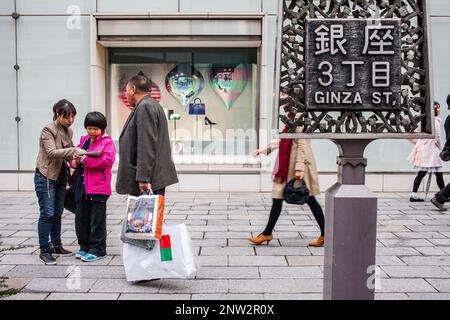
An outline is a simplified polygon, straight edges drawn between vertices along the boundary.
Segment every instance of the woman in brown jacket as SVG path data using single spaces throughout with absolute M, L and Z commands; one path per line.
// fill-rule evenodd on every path
M 269 243 L 273 238 L 272 232 L 279 217 L 282 209 L 283 193 L 286 183 L 294 178 L 298 180 L 304 180 L 310 192 L 310 197 L 307 203 L 320 227 L 321 235 L 316 241 L 309 243 L 309 246 L 320 247 L 324 245 L 324 215 L 322 209 L 315 196 L 320 194 L 317 169 L 311 146 L 309 140 L 299 139 L 282 139 L 271 144 L 263 150 L 256 150 L 254 154 L 255 157 L 261 154 L 267 155 L 279 148 L 278 158 L 273 173 L 273 182 L 272 191 L 273 203 L 268 222 L 264 231 L 256 237 L 248 238 L 251 242 L 258 245 L 264 242 Z
M 66 159 L 70 158 L 77 155 L 82 155 L 86 153 L 84 150 L 73 146 L 72 140 L 73 132 L 70 127 L 73 123 L 76 114 L 76 110 L 72 103 L 66 100 L 61 100 L 54 105 L 53 109 L 54 117 L 54 121 L 45 126 L 41 133 L 39 141 L 39 151 L 36 163 L 36 168 L 34 182 L 40 210 L 40 215 L 38 223 L 38 229 L 40 252 L 40 260 L 46 264 L 57 264 L 52 254 L 69 255 L 72 253 L 64 249 L 61 242 L 61 219 L 64 208 L 64 204 L 65 192 L 68 180 Z

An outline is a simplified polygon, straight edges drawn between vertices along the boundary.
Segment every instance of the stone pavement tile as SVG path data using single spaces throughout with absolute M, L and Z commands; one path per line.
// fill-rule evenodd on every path
M 410 256 L 408 255 L 414 256 L 421 255 L 418 251 L 413 248 L 407 247 L 377 247 L 376 252 L 377 256 Z
M 423 266 L 421 265 L 434 266 L 450 266 L 450 256 L 412 256 L 410 257 L 402 257 L 402 259 L 406 264 L 411 265 L 416 265 Z
M 249 233 L 245 232 L 206 232 L 204 238 L 207 239 L 224 239 L 222 238 L 231 239 L 245 239 L 250 236 Z
M 37 253 L 35 252 L 39 250 L 39 247 L 37 246 L 0 246 L 0 252 L 1 252 L 6 255 L 6 254 L 10 255 L 11 254 L 26 254 Z
M 0 260 L 2 265 L 42 265 L 42 263 L 37 255 L 33 255 L 27 254 L 28 255 L 20 254 L 11 254 L 9 255 L 4 255 Z
M 441 256 L 447 254 L 447 252 L 446 252 L 439 247 L 440 248 L 434 247 L 415 247 L 414 249 L 421 253 L 422 255 L 427 256 Z
M 15 234 L 19 233 L 22 231 L 14 230 L 0 230 L 0 240 L 11 236 Z M 33 232 L 33 236 L 34 235 L 36 235 L 36 232 Z M 31 232 L 33 231 L 23 231 L 26 232 Z M 22 237 L 28 237 L 24 235 L 23 235 Z M 20 234 L 19 236 L 20 237 Z
M 192 295 L 188 294 L 134 294 L 122 293 L 119 298 L 119 300 L 132 300 L 136 301 L 149 300 L 190 300 Z
M 422 223 L 416 220 L 382 220 L 384 221 L 380 221 L 380 225 L 387 226 L 399 225 L 406 226 L 419 226 L 423 225 Z
M 226 246 L 227 242 L 227 240 L 225 239 L 192 239 L 191 242 L 193 246 L 208 247 L 221 247 Z
M 19 293 L 15 295 L 14 295 L 1 299 L 0 300 L 43 300 L 50 294 L 48 293 Z
M 377 228 L 377 232 L 406 232 L 410 231 L 409 229 L 404 226 L 398 225 L 388 225 L 390 226 L 384 225 L 378 225 Z M 417 228 L 420 227 L 418 226 L 413 226 Z M 423 226 L 419 226 L 421 227 L 423 227 Z
M 202 247 L 201 250 L 200 255 L 205 256 L 254 256 L 255 254 L 255 250 L 251 247 Z
M 192 296 L 192 300 L 216 300 L 225 301 L 230 300 L 237 301 L 242 300 L 240 301 L 253 300 L 263 300 L 264 298 L 263 294 L 235 294 L 227 293 L 225 294 L 193 294 Z
M 295 279 L 296 283 L 300 290 L 299 292 L 304 293 L 322 293 L 323 291 L 323 279 Z
M 55 265 L 51 266 L 47 266 L 40 263 L 40 265 L 19 265 L 15 266 L 12 270 L 7 273 L 7 276 L 11 278 L 64 278 L 71 272 L 67 266 L 61 266 Z
M 162 280 L 161 286 L 159 292 L 162 293 L 229 293 L 229 280 L 196 280 L 198 279 L 188 280 L 181 279 L 179 280 Z M 239 281 L 244 281 L 243 279 Z
M 33 278 L 24 289 L 24 292 L 88 292 L 97 280 L 89 280 L 77 278 Z
M 214 232 L 218 232 L 218 231 L 222 232 L 226 232 L 229 228 L 229 227 L 225 225 L 223 226 L 218 225 L 214 226 L 209 225 L 203 226 L 199 226 L 189 225 L 191 226 L 187 226 L 188 231 L 191 232 L 208 232 L 206 231 Z M 242 231 L 240 230 L 229 230 L 230 231 Z
M 450 279 L 426 279 L 430 284 L 440 292 L 443 293 L 450 293 Z
M 395 256 L 378 256 L 377 254 L 376 259 L 376 264 L 379 266 L 393 266 L 406 265 L 406 263 L 402 261 L 399 257 Z
M 223 267 L 219 268 L 213 267 L 201 267 L 196 275 L 196 279 L 240 279 L 259 278 L 259 272 L 257 267 Z
M 255 247 L 256 249 L 256 255 L 261 256 L 287 256 L 285 255 L 294 256 L 310 256 L 311 252 L 305 247 L 278 247 L 258 246 L 260 247 Z
M 268 220 L 267 219 L 268 217 L 264 219 L 251 219 L 250 222 L 251 225 L 256 225 L 264 227 L 266 226 Z M 280 219 L 277 221 L 277 225 L 293 225 L 293 224 L 292 220 L 282 219 Z M 233 222 L 234 224 L 234 221 L 240 221 L 238 220 L 234 220 Z
M 45 299 L 48 300 L 101 300 L 117 300 L 119 297 L 119 293 L 52 293 Z
M 162 280 L 152 281 L 147 282 L 139 284 L 135 284 L 128 282 L 124 279 L 98 279 L 88 292 L 93 293 L 157 293 L 161 284 Z
M 31 280 L 32 279 L 26 278 L 15 278 L 7 277 L 5 280 L 4 284 L 8 289 L 12 289 L 21 290 L 26 286 L 28 285 Z
M 286 258 L 288 262 L 289 266 L 320 266 L 324 264 L 324 257 L 322 256 L 287 256 Z
M 405 293 L 375 293 L 375 300 L 410 300 L 410 297 Z
M 323 273 L 320 267 L 315 266 L 313 267 L 259 267 L 259 272 L 262 278 L 279 278 L 304 279 L 323 278 Z
M 82 279 L 125 279 L 126 277 L 123 265 L 121 266 L 102 266 L 86 265 L 80 265 L 79 273 Z
M 441 238 L 445 238 L 445 236 L 438 232 L 396 232 L 395 235 L 402 239 L 422 239 Z
M 320 293 L 315 294 L 317 293 L 305 294 L 301 293 L 299 294 L 264 294 L 264 300 L 322 300 L 324 296 Z
M 25 242 L 29 239 L 28 238 L 18 237 L 10 237 L 6 238 L 1 238 L 1 244 L 4 246 L 15 246 L 23 244 L 26 245 L 27 243 Z M 33 244 L 37 244 L 35 240 Z
M 377 232 L 377 239 L 398 239 L 398 238 L 394 233 L 390 232 Z
M 450 239 L 429 239 L 430 242 L 437 246 L 450 246 Z
M 444 232 L 450 232 L 450 227 L 448 226 L 438 226 L 440 225 L 434 226 L 426 225 L 422 225 L 420 226 L 408 226 L 408 228 L 410 231 L 419 232 L 439 232 L 443 233 Z M 409 231 L 407 230 L 397 230 L 400 231 Z
M 449 226 L 450 224 L 450 220 L 448 219 L 435 219 L 431 220 L 419 220 L 422 224 L 432 226 Z
M 113 266 L 123 266 L 123 260 L 121 255 L 117 255 L 119 256 L 113 256 L 109 263 L 108 264 L 108 265 Z
M 302 292 L 298 286 L 296 282 L 291 279 L 251 279 L 247 280 L 229 280 L 229 285 L 230 293 L 267 293 L 271 292 L 284 293 L 298 293 Z
M 317 256 L 324 256 L 324 247 L 318 247 L 320 248 L 314 247 L 308 247 L 309 252 L 310 251 L 312 255 Z
M 224 225 L 228 226 L 233 225 L 250 226 L 250 220 L 235 220 L 231 221 L 227 220 L 208 220 L 208 224 L 207 225 L 211 226 L 214 225 L 218 225 L 222 226 Z M 206 220 L 205 223 L 206 224 Z
M 299 237 L 295 238 L 297 239 L 279 239 L 281 246 L 286 247 L 307 247 L 311 239 L 302 239 Z
M 9 271 L 15 267 L 14 265 L 0 265 L 0 277 L 6 275 Z
M 437 292 L 436 289 L 431 286 L 428 282 L 423 279 L 409 279 L 406 282 L 405 279 L 381 279 L 380 287 L 378 292 L 391 293 L 395 293 L 418 292 Z
M 57 265 L 72 266 L 79 266 L 83 265 L 96 266 L 96 265 L 101 266 L 108 265 L 114 257 L 109 255 L 99 260 L 93 262 L 89 262 L 89 263 L 81 261 L 80 259 L 76 259 L 74 255 L 66 257 L 62 256 L 56 257 Z
M 390 278 L 404 278 L 407 282 L 406 278 L 446 278 L 450 279 L 450 274 L 440 267 L 434 266 L 383 266 L 382 269 L 388 274 Z
M 228 231 L 237 232 L 247 232 L 250 234 L 252 234 L 254 232 L 258 232 L 258 235 L 261 231 L 261 226 L 240 225 L 239 225 L 228 225 L 227 227 Z
M 198 256 L 197 258 L 196 256 L 196 261 L 199 265 L 200 267 L 207 266 L 227 266 L 228 264 L 228 256 Z
M 229 266 L 287 266 L 287 262 L 285 257 L 281 256 L 229 256 Z
M 427 241 L 429 240 L 424 239 L 420 239 L 404 240 L 401 239 L 397 240 L 393 240 L 383 239 L 379 241 L 384 245 L 388 247 L 424 247 L 428 246 L 432 247 L 434 245 L 429 241 L 433 241 L 434 240 Z
M 450 293 L 407 293 L 408 296 L 413 300 L 433 300 L 431 301 L 438 300 L 450 300 Z

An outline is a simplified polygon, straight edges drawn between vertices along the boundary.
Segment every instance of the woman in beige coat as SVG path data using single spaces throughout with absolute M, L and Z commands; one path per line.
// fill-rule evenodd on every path
M 310 192 L 310 197 L 307 203 L 320 227 L 321 233 L 320 237 L 315 241 L 310 243 L 309 246 L 320 247 L 324 245 L 324 216 L 323 211 L 315 196 L 320 194 L 317 169 L 311 146 L 309 140 L 299 139 L 282 139 L 271 144 L 263 150 L 256 150 L 254 154 L 255 157 L 261 154 L 267 155 L 279 148 L 278 158 L 273 173 L 273 182 L 272 191 L 273 203 L 268 223 L 264 231 L 256 237 L 248 238 L 251 242 L 258 245 L 264 242 L 269 243 L 273 238 L 272 232 L 279 217 L 282 209 L 283 196 L 283 192 L 287 182 L 293 179 L 304 180 Z

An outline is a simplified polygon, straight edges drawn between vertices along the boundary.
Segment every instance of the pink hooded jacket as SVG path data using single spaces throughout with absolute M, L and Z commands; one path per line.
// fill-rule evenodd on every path
M 111 195 L 112 193 L 111 187 L 112 169 L 115 159 L 116 154 L 115 145 L 111 138 L 106 133 L 93 141 L 92 140 L 87 152 L 97 151 L 101 151 L 102 153 L 100 157 L 83 157 L 81 161 L 84 167 L 84 181 L 86 194 L 96 194 Z M 85 142 L 89 139 L 88 135 L 81 137 L 79 146 L 81 149 Z

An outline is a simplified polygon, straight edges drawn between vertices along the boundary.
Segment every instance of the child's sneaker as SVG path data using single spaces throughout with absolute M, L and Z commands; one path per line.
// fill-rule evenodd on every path
M 81 257 L 81 260 L 85 262 L 91 262 L 99 260 L 105 257 L 103 256 L 97 256 L 92 254 L 86 253 L 85 255 Z
M 85 253 L 87 252 L 85 252 L 81 250 L 80 250 L 75 254 L 75 258 L 78 259 L 80 259 L 87 254 Z

